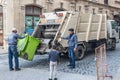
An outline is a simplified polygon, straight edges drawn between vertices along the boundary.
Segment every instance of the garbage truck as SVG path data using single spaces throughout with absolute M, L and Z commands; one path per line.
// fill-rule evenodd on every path
M 41 54 L 45 54 L 45 53 L 49 52 L 53 44 L 57 46 L 57 50 L 61 52 L 59 53 L 66 55 L 68 51 L 68 47 L 67 42 L 66 40 L 61 39 L 61 37 L 69 35 L 68 30 L 69 28 L 73 28 L 75 31 L 76 36 L 77 34 L 78 40 L 78 46 L 77 50 L 75 54 L 76 55 L 76 59 L 83 59 L 85 55 L 86 52 L 89 51 L 93 50 L 98 46 L 101 44 L 105 43 L 107 47 L 107 49 L 115 50 L 116 46 L 116 42 L 118 42 L 118 26 L 114 20 L 107 20 L 107 18 L 106 14 L 92 14 L 84 13 L 69 11 L 62 11 L 60 12 L 56 12 L 44 13 L 40 15 L 40 19 L 38 25 L 35 29 L 31 36 L 35 36 L 33 37 L 40 39 L 42 43 L 39 46 L 37 50 L 37 53 Z

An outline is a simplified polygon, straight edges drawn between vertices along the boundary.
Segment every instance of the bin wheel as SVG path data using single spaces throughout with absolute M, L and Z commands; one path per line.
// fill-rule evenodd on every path
M 26 52 L 23 56 L 24 59 L 28 60 L 28 54 Z
M 115 50 L 116 48 L 116 40 L 113 39 L 112 41 L 111 50 Z

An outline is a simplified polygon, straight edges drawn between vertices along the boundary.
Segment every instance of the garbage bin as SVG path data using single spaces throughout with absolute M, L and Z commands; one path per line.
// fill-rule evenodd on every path
M 24 37 L 26 38 L 20 39 L 19 38 L 17 45 L 17 49 L 19 53 L 25 50 L 25 48 L 27 45 L 29 38 L 28 40 L 29 36 Z M 21 55 L 20 53 L 19 55 Z
M 17 46 L 19 55 L 19 57 L 21 57 L 27 60 L 31 60 L 29 61 L 33 60 L 33 58 L 35 54 L 37 47 L 41 42 L 40 40 L 28 35 L 29 36 L 27 36 L 23 39 L 19 39 L 18 42 Z

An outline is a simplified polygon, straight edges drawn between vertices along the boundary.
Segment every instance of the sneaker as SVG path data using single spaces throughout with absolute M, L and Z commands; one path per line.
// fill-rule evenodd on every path
M 53 80 L 51 79 L 49 78 L 49 80 Z
M 10 71 L 13 71 L 14 69 L 15 68 L 11 68 Z
M 20 71 L 21 69 L 20 68 L 16 68 L 15 71 Z
M 54 78 L 54 80 L 57 80 L 57 78 Z

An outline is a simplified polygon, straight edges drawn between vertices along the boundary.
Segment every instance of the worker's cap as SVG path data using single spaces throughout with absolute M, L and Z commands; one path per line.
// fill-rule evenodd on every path
M 67 31 L 71 31 L 74 32 L 74 30 L 75 29 L 71 28 Z
M 17 29 L 16 28 L 12 28 L 12 31 L 17 31 Z

